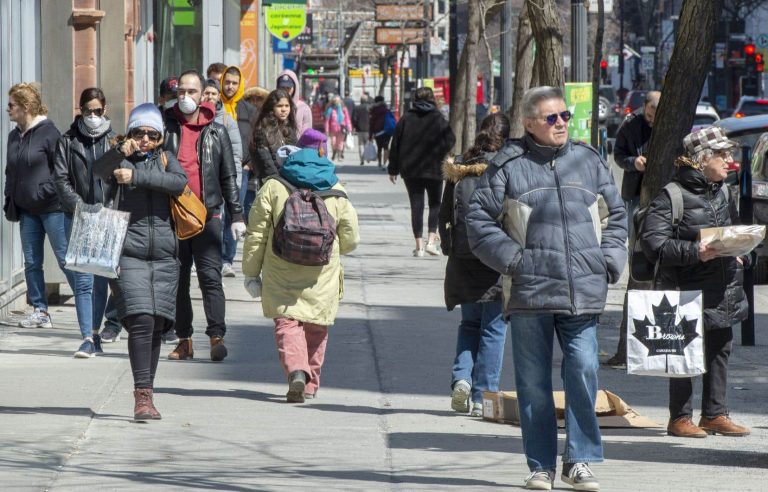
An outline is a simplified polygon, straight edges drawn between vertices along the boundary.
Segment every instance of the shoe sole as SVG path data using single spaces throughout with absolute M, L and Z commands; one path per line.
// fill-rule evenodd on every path
M 592 483 L 580 484 L 574 483 L 574 480 L 566 476 L 561 475 L 561 480 L 565 483 L 572 486 L 576 490 L 586 491 L 590 491 L 594 492 L 599 491 L 600 488 L 598 483 Z
M 174 340 L 166 340 L 161 338 L 162 343 L 165 344 L 176 344 L 179 342 L 178 338 Z
M 77 352 L 74 354 L 74 358 L 82 359 L 93 358 L 95 357 L 95 353 L 91 354 L 89 354 L 85 352 Z
M 144 421 L 153 420 L 153 416 L 149 413 L 145 413 L 143 414 L 135 414 L 134 417 L 134 421 Z
M 682 435 L 673 433 L 669 431 L 667 431 L 667 435 L 672 437 L 687 438 L 706 438 L 707 436 L 707 432 L 706 430 L 704 435 Z
M 471 390 L 466 390 L 462 388 L 453 389 L 451 408 L 457 412 L 464 413 L 468 413 L 470 410 L 468 402 Z
M 44 328 L 48 329 L 52 328 L 52 324 L 50 323 L 38 324 L 24 324 L 23 322 L 19 322 L 18 326 L 24 328 Z
M 552 483 L 536 482 L 534 483 L 528 484 L 528 482 L 525 486 L 525 489 L 530 490 L 552 490 Z
M 193 354 L 191 354 L 185 357 L 174 357 L 170 356 L 173 354 L 169 354 L 168 357 L 169 360 L 177 360 L 175 361 L 184 360 L 193 360 Z
M 221 362 L 227 357 L 228 353 L 226 348 L 223 344 L 218 344 L 211 348 L 211 360 L 215 362 Z
M 221 275 L 225 278 L 235 278 L 236 276 L 237 275 L 233 272 L 228 272 L 230 273 L 225 273 Z
M 306 383 L 300 380 L 294 380 L 289 385 L 289 390 L 286 395 L 287 402 L 292 403 L 304 403 L 305 401 L 304 391 Z
M 721 435 L 725 437 L 742 437 L 746 436 L 750 434 L 750 432 L 743 433 L 741 432 L 733 432 L 735 433 L 724 432 L 702 428 L 706 434 L 711 435 Z M 694 436 L 697 437 L 699 436 Z
M 102 337 L 101 342 L 104 343 L 112 343 L 120 341 L 120 336 L 116 336 L 115 338 L 110 339 L 106 339 Z

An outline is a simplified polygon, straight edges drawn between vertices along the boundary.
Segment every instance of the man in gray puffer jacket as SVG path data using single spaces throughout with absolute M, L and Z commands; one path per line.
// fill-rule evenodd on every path
M 503 275 L 505 313 L 510 322 L 524 448 L 531 473 L 526 479 L 526 488 L 551 488 L 555 475 L 557 451 L 557 428 L 551 382 L 553 339 L 556 334 L 564 355 L 562 374 L 567 403 L 566 420 L 567 434 L 561 479 L 580 490 L 598 490 L 599 484 L 586 463 L 603 461 L 601 437 L 594 409 L 597 390 L 598 350 L 596 331 L 598 316 L 604 309 L 609 284 L 617 281 L 626 262 L 627 219 L 624 205 L 607 165 L 592 147 L 568 140 L 568 122 L 571 116 L 560 88 L 539 87 L 527 91 L 522 100 L 525 135 L 523 139 L 509 141 L 494 158 L 471 200 L 467 223 L 470 246 L 479 259 Z

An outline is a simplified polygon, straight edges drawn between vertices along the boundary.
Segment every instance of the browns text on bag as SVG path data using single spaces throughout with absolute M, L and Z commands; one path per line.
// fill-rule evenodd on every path
M 171 197 L 171 213 L 176 234 L 178 238 L 183 240 L 188 239 L 202 232 L 205 226 L 207 212 L 205 206 L 197 196 L 192 191 L 187 185 L 181 195 L 177 197 Z M 167 158 L 164 151 L 161 154 L 161 160 L 165 168 L 167 165 Z
M 339 190 L 317 191 L 297 188 L 281 177 L 276 176 L 270 179 L 276 179 L 286 187 L 290 193 L 278 222 L 275 226 L 272 245 L 274 254 L 288 262 L 306 266 L 320 266 L 329 264 L 336 235 L 336 225 L 335 220 L 328 210 L 324 202 L 324 198 L 333 197 L 347 198 L 346 194 Z

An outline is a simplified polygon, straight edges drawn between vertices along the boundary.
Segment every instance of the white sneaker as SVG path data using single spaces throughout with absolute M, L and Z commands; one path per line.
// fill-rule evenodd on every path
M 555 477 L 555 470 L 542 470 L 533 472 L 525 479 L 525 488 L 531 490 L 551 490 L 553 486 Z
M 471 390 L 470 383 L 464 380 L 459 380 L 454 383 L 452 395 L 452 401 L 451 406 L 456 412 L 465 413 L 469 412 L 469 398 Z
M 34 312 L 32 313 L 26 318 L 19 322 L 19 326 L 25 328 L 52 328 L 51 319 L 47 311 L 43 310 L 39 308 L 35 308 Z
M 424 257 L 424 250 L 418 248 L 413 250 L 413 256 L 416 257 Z
M 561 476 L 562 481 L 572 486 L 575 490 L 592 491 L 599 491 L 599 483 L 587 463 L 565 463 L 563 466 L 563 470 Z
M 191 276 L 193 277 L 197 277 L 196 265 L 195 267 L 194 263 L 191 268 Z
M 483 404 L 480 402 L 473 402 L 472 407 L 470 414 L 471 417 L 482 417 L 483 415 Z
M 232 278 L 236 276 L 236 274 L 231 263 L 224 263 L 222 269 L 222 276 Z
M 435 243 L 429 243 L 426 245 L 425 252 L 429 254 L 435 256 L 440 256 L 441 252 L 437 247 Z

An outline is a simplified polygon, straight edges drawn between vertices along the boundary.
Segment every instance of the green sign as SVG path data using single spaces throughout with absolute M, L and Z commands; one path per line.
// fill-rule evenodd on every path
M 265 7 L 265 13 L 266 27 L 271 34 L 277 38 L 286 42 L 295 38 L 304 30 L 306 23 L 306 5 L 300 5 L 288 4 L 274 5 L 270 7 Z
M 565 83 L 565 94 L 567 109 L 571 112 L 572 118 L 569 123 L 569 135 L 572 140 L 580 141 L 590 143 L 592 100 L 592 83 Z

